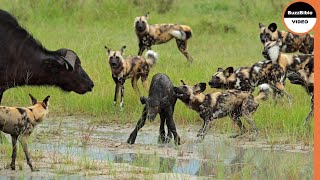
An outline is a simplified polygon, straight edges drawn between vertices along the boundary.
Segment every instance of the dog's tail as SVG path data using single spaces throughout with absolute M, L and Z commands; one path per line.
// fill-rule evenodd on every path
M 158 54 L 154 51 L 150 50 L 148 50 L 145 56 L 146 61 L 149 66 L 152 67 L 155 65 L 158 58 Z
M 265 84 L 263 84 L 259 86 L 259 93 L 255 98 L 255 100 L 259 101 L 260 100 L 267 100 L 269 95 L 272 90 L 270 86 L 271 85 Z
M 192 37 L 192 31 L 190 27 L 189 29 L 185 30 L 174 30 L 170 32 L 171 35 L 175 37 L 175 38 L 180 40 L 184 40 L 188 39 Z

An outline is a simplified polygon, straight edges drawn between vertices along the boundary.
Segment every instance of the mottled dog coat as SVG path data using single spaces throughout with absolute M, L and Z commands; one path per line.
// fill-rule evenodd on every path
M 262 53 L 265 58 L 269 60 L 272 60 L 273 63 L 275 63 L 279 64 L 282 69 L 287 73 L 287 71 L 296 72 L 302 69 L 304 69 L 305 65 L 307 64 L 314 59 L 314 55 L 310 54 L 295 54 L 295 55 L 283 53 L 280 50 L 281 45 L 282 47 L 282 43 L 281 39 L 276 41 L 270 41 L 265 44 L 264 50 Z
M 300 52 L 304 54 L 313 54 L 314 48 L 314 39 L 313 35 L 307 34 L 298 35 L 290 33 L 291 32 L 281 31 L 277 30 L 277 26 L 276 23 L 272 23 L 267 27 L 266 27 L 261 23 L 259 23 L 260 33 L 260 39 L 263 44 L 264 44 L 270 41 L 277 41 L 279 38 L 282 42 L 282 46 L 281 44 L 280 50 L 281 52 L 290 53 L 299 51 Z
M 297 72 L 292 73 L 288 75 L 288 78 L 292 84 L 297 84 L 303 86 L 307 92 L 311 97 L 311 108 L 308 115 L 305 120 L 305 125 L 309 123 L 310 119 L 313 115 L 314 107 L 314 63 L 312 59 L 305 67 Z
M 142 55 L 145 49 L 146 49 L 150 50 L 152 45 L 162 44 L 167 42 L 174 38 L 176 39 L 177 46 L 178 48 L 183 54 L 187 59 L 190 63 L 194 60 L 193 59 L 187 50 L 187 41 L 192 35 L 192 31 L 190 27 L 185 25 L 171 24 L 159 24 L 149 25 L 147 19 L 148 21 L 148 16 L 148 12 L 145 16 L 136 17 L 134 23 L 136 35 L 137 35 L 139 43 L 139 50 L 138 55 Z
M 12 156 L 12 160 L 10 165 L 12 170 L 15 170 L 15 162 L 17 150 L 17 140 L 19 140 L 23 148 L 27 161 L 27 163 L 33 172 L 35 170 L 32 165 L 29 154 L 27 142 L 30 135 L 33 131 L 36 125 L 38 124 L 45 118 L 49 111 L 48 109 L 49 101 L 50 96 L 47 96 L 44 100 L 39 102 L 31 95 L 30 95 L 32 102 L 32 106 L 26 108 L 22 107 L 10 107 L 0 106 L 0 130 L 5 133 L 10 134 L 12 138 L 12 145 L 13 149 Z
M 215 74 L 212 77 L 208 84 L 209 84 L 211 88 L 228 89 L 237 89 L 243 91 L 248 91 L 253 92 L 255 88 L 259 85 L 264 84 L 269 84 L 274 91 L 275 92 L 281 92 L 285 93 L 288 97 L 291 104 L 291 95 L 286 91 L 284 86 L 285 74 L 284 70 L 280 66 L 278 63 L 274 63 L 270 60 L 265 60 L 254 64 L 250 67 L 240 67 L 235 72 L 233 67 L 229 67 L 225 69 L 219 68 Z
M 258 101 L 262 99 L 266 99 L 268 94 L 269 88 L 268 84 L 261 85 L 259 95 L 255 97 L 249 92 L 245 91 L 235 90 L 226 90 L 226 91 L 207 94 L 202 93 L 206 88 L 206 83 L 200 83 L 193 86 L 189 86 L 184 83 L 183 82 L 183 86 L 175 87 L 175 92 L 178 98 L 191 109 L 196 111 L 204 121 L 203 127 L 199 130 L 198 134 L 199 140 L 203 139 L 206 133 L 208 127 L 208 123 L 215 120 L 226 116 L 230 116 L 233 120 L 240 128 L 240 134 L 235 135 L 230 137 L 236 137 L 244 133 L 246 130 L 241 121 L 240 118 L 242 115 L 246 120 L 252 127 L 256 132 L 257 130 L 253 120 L 252 115 L 255 112 L 259 105 Z
M 123 108 L 124 88 L 124 84 L 127 79 L 131 78 L 132 87 L 140 96 L 140 92 L 137 85 L 137 81 L 141 78 L 142 83 L 145 88 L 146 84 L 146 81 L 149 74 L 150 68 L 154 66 L 158 58 L 158 54 L 153 51 L 149 50 L 146 54 L 145 58 L 141 56 L 136 56 L 124 58 L 123 56 L 124 50 L 127 46 L 123 46 L 120 51 L 112 51 L 105 46 L 107 50 L 107 54 L 108 60 L 112 73 L 112 77 L 116 85 L 115 89 L 114 102 L 114 106 L 117 102 L 117 96 L 121 90 L 121 97 L 120 106 L 122 110 Z

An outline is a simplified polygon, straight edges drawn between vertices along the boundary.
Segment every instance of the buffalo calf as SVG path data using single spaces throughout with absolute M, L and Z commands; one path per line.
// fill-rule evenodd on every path
M 153 76 L 150 87 L 149 92 L 149 98 L 140 97 L 141 103 L 145 105 L 143 110 L 142 115 L 137 124 L 134 130 L 130 135 L 127 141 L 130 144 L 134 144 L 138 131 L 143 127 L 147 118 L 152 122 L 159 113 L 160 117 L 160 128 L 159 143 L 169 142 L 173 134 L 176 145 L 180 145 L 180 137 L 178 136 L 175 124 L 173 118 L 174 109 L 177 98 L 175 96 L 174 87 L 171 81 L 167 75 L 159 73 Z M 164 126 L 165 122 L 168 129 L 167 137 L 166 138 Z

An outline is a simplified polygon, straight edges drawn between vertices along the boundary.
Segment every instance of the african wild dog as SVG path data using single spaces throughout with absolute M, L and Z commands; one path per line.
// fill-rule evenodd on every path
M 176 145 L 180 145 L 180 138 L 177 133 L 177 132 L 173 118 L 174 109 L 175 105 L 177 99 L 174 92 L 174 88 L 172 83 L 168 76 L 164 74 L 155 74 L 152 79 L 149 91 L 149 98 L 141 97 L 141 103 L 145 105 L 143 110 L 142 115 L 137 124 L 134 130 L 130 135 L 127 141 L 130 145 L 134 143 L 138 132 L 144 125 L 147 118 L 152 122 L 159 113 L 160 116 L 160 134 L 158 139 L 159 143 L 169 142 L 172 138 L 172 134 L 174 135 L 175 143 Z M 167 138 L 165 134 L 164 124 L 165 122 L 168 128 Z
M 32 106 L 26 108 L 22 107 L 10 107 L 0 106 L 0 130 L 5 133 L 10 134 L 12 138 L 12 145 L 13 149 L 12 154 L 12 160 L 10 165 L 12 170 L 15 170 L 15 162 L 17 151 L 17 139 L 21 144 L 26 157 L 27 163 L 31 169 L 31 171 L 36 171 L 32 165 L 31 160 L 29 155 L 27 142 L 30 135 L 33 131 L 36 125 L 43 121 L 48 113 L 49 112 L 48 108 L 50 96 L 47 96 L 42 102 L 37 100 L 30 94 L 29 94 L 32 102 Z
M 146 49 L 150 50 L 152 45 L 162 44 L 167 42 L 174 38 L 176 39 L 176 41 L 178 48 L 183 54 L 187 59 L 190 63 L 194 60 L 193 59 L 187 50 L 187 41 L 192 35 L 192 31 L 190 27 L 185 25 L 171 24 L 159 24 L 149 25 L 147 21 L 148 19 L 149 12 L 144 15 L 145 16 L 136 17 L 134 23 L 135 31 L 138 38 L 139 44 L 139 50 L 138 55 L 142 55 L 145 49 Z
M 180 100 L 190 108 L 195 111 L 199 113 L 200 117 L 205 121 L 202 127 L 199 131 L 197 135 L 199 137 L 199 141 L 203 140 L 207 130 L 209 122 L 226 116 L 230 116 L 234 122 L 238 125 L 240 129 L 240 133 L 230 137 L 234 138 L 244 133 L 246 130 L 240 119 L 242 115 L 251 126 L 256 133 L 258 130 L 254 123 L 252 116 L 254 112 L 255 112 L 259 105 L 258 101 L 262 99 L 264 100 L 267 99 L 269 91 L 269 84 L 264 84 L 260 86 L 260 91 L 258 96 L 254 97 L 250 92 L 237 90 L 226 90 L 226 91 L 207 94 L 202 93 L 206 88 L 206 83 L 200 83 L 193 86 L 188 86 L 182 81 L 183 85 L 178 87 L 174 88 L 176 95 Z
M 298 54 L 293 55 L 291 54 L 287 54 L 280 52 L 280 47 L 282 46 L 282 42 L 279 38 L 277 41 L 270 41 L 266 43 L 265 44 L 264 50 L 262 53 L 265 58 L 269 60 L 272 60 L 273 63 L 276 63 L 280 65 L 280 66 L 284 71 L 286 74 L 288 71 L 292 72 L 296 72 L 302 69 L 304 69 L 305 65 L 307 64 L 314 59 L 314 55 L 310 54 Z
M 307 93 L 311 96 L 311 108 L 307 117 L 306 118 L 304 123 L 305 125 L 309 123 L 310 119 L 313 115 L 314 107 L 314 62 L 312 61 L 310 61 L 305 67 L 297 72 L 292 73 L 288 75 L 288 78 L 292 84 L 297 84 L 302 86 L 306 89 Z
M 296 52 L 298 51 L 304 54 L 313 54 L 314 48 L 314 39 L 313 35 L 307 34 L 297 35 L 290 32 L 282 31 L 277 30 L 277 25 L 276 23 L 272 23 L 267 27 L 266 27 L 261 23 L 259 23 L 260 33 L 260 39 L 262 43 L 263 44 L 264 44 L 270 41 L 276 41 L 281 38 L 282 44 L 280 47 L 280 51 L 282 52 L 289 53 Z
M 119 51 L 112 51 L 105 46 L 107 50 L 107 54 L 108 60 L 112 73 L 112 77 L 116 85 L 115 89 L 114 100 L 114 106 L 117 102 L 117 97 L 120 89 L 121 93 L 120 109 L 123 110 L 124 84 L 127 79 L 131 78 L 132 87 L 140 96 L 140 92 L 137 85 L 137 82 L 141 76 L 142 85 L 146 88 L 146 82 L 150 69 L 150 68 L 154 66 L 158 58 L 158 56 L 156 52 L 150 50 L 146 53 L 145 58 L 141 56 L 136 56 L 124 58 L 123 56 L 124 50 L 127 46 L 123 46 Z
M 285 73 L 279 64 L 274 63 L 270 60 L 265 60 L 254 64 L 250 67 L 240 67 L 235 72 L 233 67 L 229 67 L 225 69 L 219 68 L 208 83 L 211 88 L 228 89 L 237 89 L 243 91 L 248 91 L 253 92 L 256 86 L 266 83 L 269 84 L 274 91 L 274 98 L 277 93 L 284 93 L 288 97 L 290 105 L 292 97 L 285 89 L 284 84 L 285 77 Z

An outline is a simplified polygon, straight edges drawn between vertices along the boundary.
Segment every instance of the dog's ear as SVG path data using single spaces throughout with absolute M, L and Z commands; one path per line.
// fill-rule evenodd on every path
M 217 70 L 217 72 L 223 72 L 223 69 L 219 67 Z
M 125 44 L 120 50 L 121 56 L 123 54 L 125 49 L 126 49 L 126 48 Z
M 205 91 L 206 87 L 206 83 L 198 83 L 200 84 L 196 84 L 195 87 L 196 87 L 194 91 L 194 94 L 201 93 Z
M 50 96 L 47 96 L 42 102 L 42 106 L 46 109 L 48 107 L 49 103 Z
M 148 20 L 150 12 L 148 12 L 143 16 L 145 16 L 147 20 Z
M 275 23 L 271 23 L 268 27 L 269 30 L 273 32 L 275 32 L 277 28 L 277 24 Z
M 37 103 L 37 99 L 35 98 L 30 94 L 29 95 L 31 99 L 32 105 L 38 104 Z
M 180 80 L 182 84 L 182 85 L 186 85 L 186 83 L 182 80 Z
M 141 104 L 146 104 L 147 102 L 147 98 L 143 96 L 141 96 L 140 99 Z
M 108 47 L 104 46 L 108 53 L 109 55 L 111 50 L 108 48 Z
M 259 27 L 260 29 L 264 27 L 266 27 L 261 23 L 259 23 Z
M 226 77 L 229 77 L 234 71 L 233 67 L 229 67 L 225 69 L 224 74 Z

